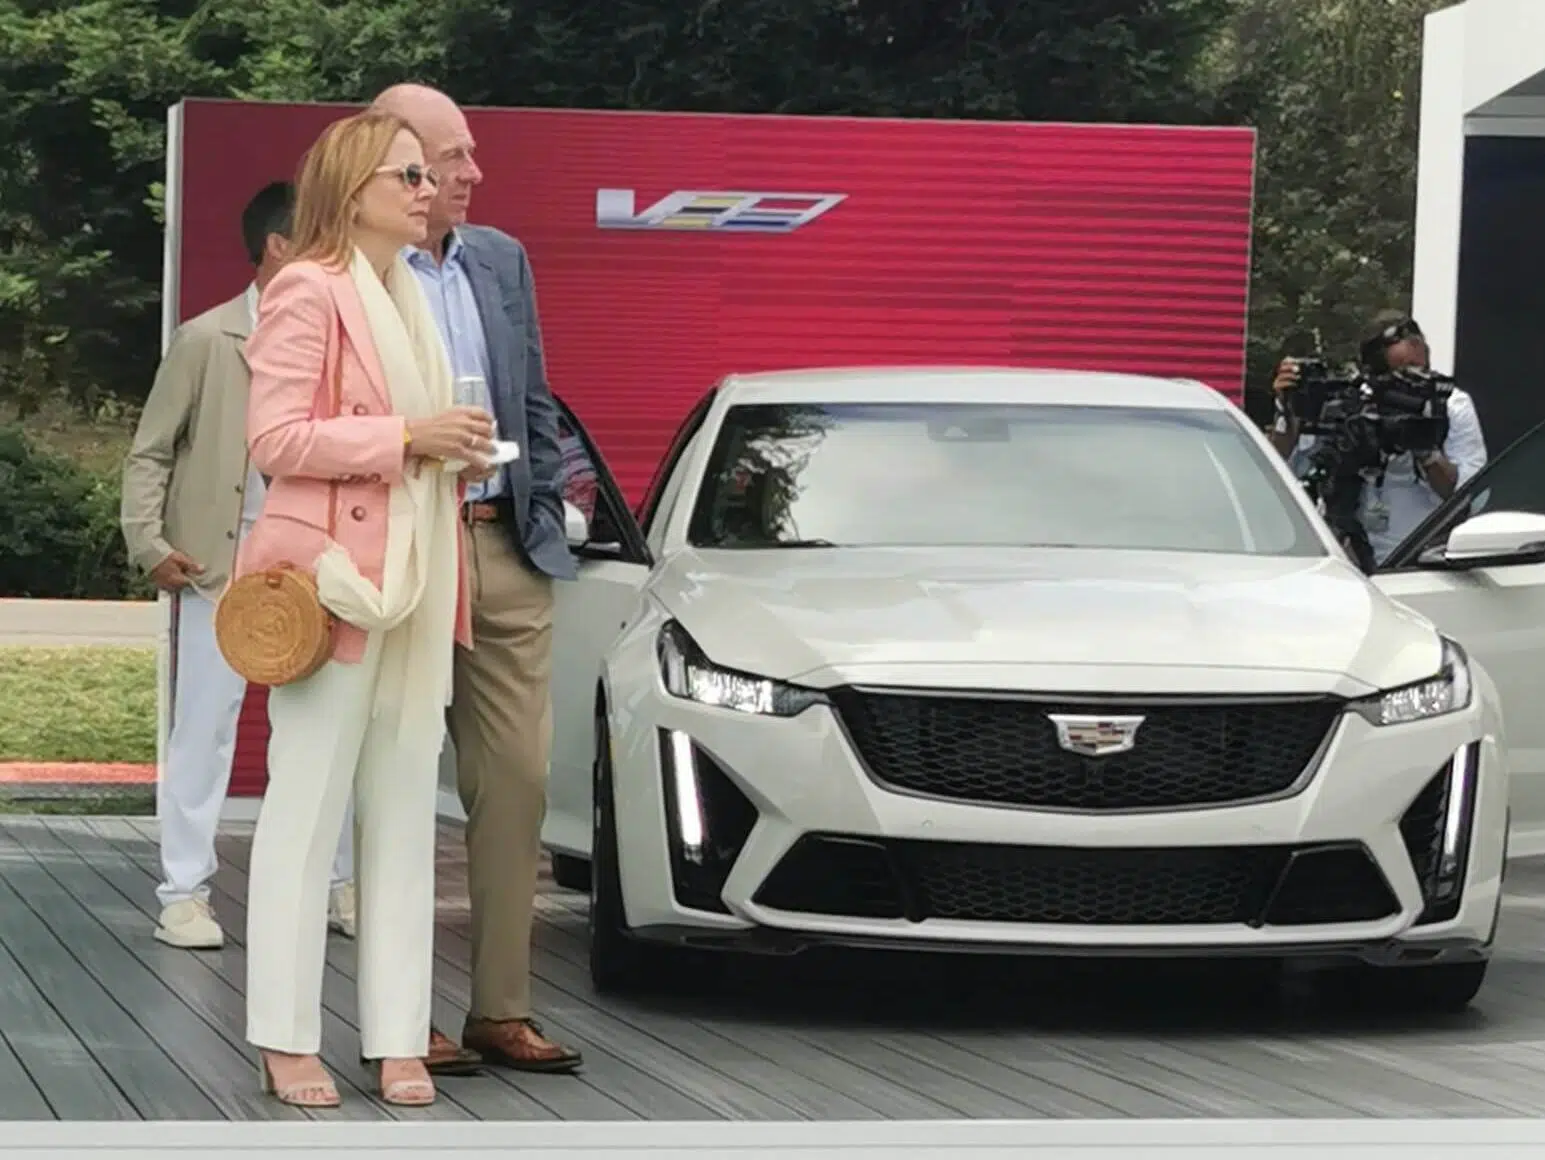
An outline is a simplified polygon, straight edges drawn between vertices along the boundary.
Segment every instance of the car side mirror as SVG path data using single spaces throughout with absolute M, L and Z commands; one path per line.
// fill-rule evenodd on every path
M 1440 561 L 1442 565 L 1461 568 L 1545 561 L 1545 515 L 1512 511 L 1498 511 L 1474 516 L 1454 528 L 1441 550 Z
M 571 549 L 576 549 L 585 545 L 589 539 L 589 527 L 587 518 L 581 510 L 569 501 L 565 500 L 564 507 L 566 540 Z

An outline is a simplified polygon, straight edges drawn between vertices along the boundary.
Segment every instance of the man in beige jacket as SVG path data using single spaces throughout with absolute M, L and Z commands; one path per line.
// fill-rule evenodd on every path
M 123 472 L 121 522 L 131 560 L 148 574 L 171 607 L 171 725 L 157 798 L 163 877 L 157 892 L 162 909 L 155 936 L 164 943 L 193 950 L 221 948 L 225 937 L 209 905 L 209 883 L 218 866 L 214 842 L 228 787 L 245 682 L 228 667 L 214 642 L 213 609 L 227 582 L 238 544 L 261 510 L 264 482 L 248 463 L 246 413 L 250 375 L 243 344 L 255 325 L 259 293 L 282 263 L 293 205 L 293 189 L 278 181 L 262 189 L 245 208 L 241 222 L 244 245 L 255 271 L 254 282 L 240 295 L 186 322 L 174 333 L 148 397 Z M 346 819 L 334 868 L 329 925 L 352 938 L 355 924 L 351 812 Z

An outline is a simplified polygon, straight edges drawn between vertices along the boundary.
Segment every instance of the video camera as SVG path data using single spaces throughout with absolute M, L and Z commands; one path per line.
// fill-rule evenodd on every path
M 1421 454 L 1440 449 L 1448 433 L 1447 405 L 1456 380 L 1429 370 L 1406 368 L 1372 374 L 1356 365 L 1334 368 L 1321 358 L 1298 360 L 1298 386 L 1291 394 L 1290 406 L 1303 434 L 1319 436 L 1341 445 L 1344 452 L 1356 459 L 1355 471 L 1382 468 L 1389 458 L 1405 453 Z
M 1406 368 L 1377 372 L 1355 365 L 1334 367 L 1321 358 L 1297 360 L 1298 382 L 1294 390 L 1284 393 L 1284 404 L 1304 435 L 1317 436 L 1304 482 L 1321 507 L 1331 528 L 1348 544 L 1362 569 L 1372 572 L 1375 558 L 1359 514 L 1364 481 L 1381 483 L 1389 460 L 1402 454 L 1420 455 L 1440 449 L 1448 435 L 1448 402 L 1456 384 L 1453 378 L 1427 370 Z

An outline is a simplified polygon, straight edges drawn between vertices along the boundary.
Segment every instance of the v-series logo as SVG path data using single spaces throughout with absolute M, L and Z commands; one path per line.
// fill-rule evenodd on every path
M 768 192 L 677 191 L 665 197 L 641 212 L 636 212 L 635 191 L 628 189 L 597 189 L 595 218 L 599 229 L 698 231 L 728 231 L 742 233 L 787 233 L 804 226 L 842 202 L 848 195 Z

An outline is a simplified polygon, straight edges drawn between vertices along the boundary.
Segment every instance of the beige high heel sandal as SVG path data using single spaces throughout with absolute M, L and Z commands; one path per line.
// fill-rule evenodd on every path
M 437 1097 L 437 1091 L 432 1079 L 398 1079 L 389 1084 L 385 1081 L 384 1070 L 385 1059 L 377 1061 L 379 1094 L 383 1102 L 398 1106 L 422 1107 L 434 1103 Z
M 266 1054 L 259 1052 L 258 1064 L 263 1094 L 274 1096 L 280 1103 L 303 1108 L 327 1108 L 338 1107 L 342 1102 L 332 1077 L 326 1076 L 320 1080 L 310 1080 L 281 1088 L 276 1085 Z

